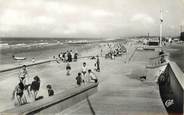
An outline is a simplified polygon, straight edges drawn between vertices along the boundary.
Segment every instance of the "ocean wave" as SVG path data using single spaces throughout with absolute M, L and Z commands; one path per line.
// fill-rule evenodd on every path
M 10 45 L 7 43 L 0 44 L 0 49 L 3 50 L 1 49 L 5 50 L 3 49 L 10 49 L 8 48 L 15 49 L 28 48 L 28 49 L 35 48 L 42 48 L 51 46 L 60 45 L 64 44 L 59 42 L 55 43 L 42 42 L 40 43 L 35 43 L 29 44 L 21 43 Z
M 10 44 L 6 43 L 2 43 L 1 45 L 0 43 L 0 46 L 8 46 Z
M 0 49 L 2 49 L 9 48 L 9 44 L 7 43 L 3 43 L 1 44 L 0 45 Z

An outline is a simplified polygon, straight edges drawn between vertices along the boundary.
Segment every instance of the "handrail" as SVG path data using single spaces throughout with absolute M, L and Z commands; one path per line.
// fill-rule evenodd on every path
M 163 56 L 169 56 L 167 54 L 163 54 L 155 57 L 148 58 L 151 60 L 157 59 Z
M 147 68 L 154 68 L 166 65 L 168 63 L 168 59 L 167 61 L 166 56 L 169 56 L 167 54 L 163 54 L 156 57 L 150 58 L 149 59 L 149 65 L 147 65 Z

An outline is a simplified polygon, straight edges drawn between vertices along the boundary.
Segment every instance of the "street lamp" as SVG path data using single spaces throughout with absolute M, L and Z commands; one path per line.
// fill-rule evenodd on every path
M 162 36 L 163 24 L 163 17 L 162 10 L 160 10 L 160 40 L 159 38 L 160 43 L 160 47 L 162 47 Z

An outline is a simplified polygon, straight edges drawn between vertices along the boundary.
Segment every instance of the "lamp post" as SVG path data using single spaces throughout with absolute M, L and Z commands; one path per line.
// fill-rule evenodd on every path
M 160 43 L 160 47 L 162 47 L 162 35 L 163 23 L 163 19 L 162 10 L 160 10 L 160 40 L 159 38 Z

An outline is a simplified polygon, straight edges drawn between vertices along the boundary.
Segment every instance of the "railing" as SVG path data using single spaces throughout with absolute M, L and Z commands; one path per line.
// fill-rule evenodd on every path
M 164 54 L 162 55 L 158 55 L 160 56 L 154 57 L 149 59 L 149 66 L 148 64 L 147 68 L 156 68 L 162 66 L 167 65 L 168 61 L 167 60 L 167 56 L 169 55 Z

